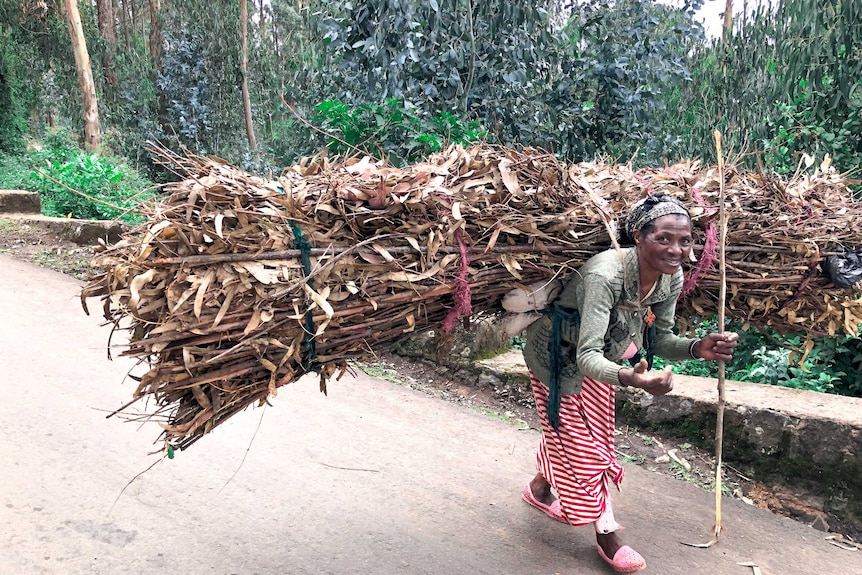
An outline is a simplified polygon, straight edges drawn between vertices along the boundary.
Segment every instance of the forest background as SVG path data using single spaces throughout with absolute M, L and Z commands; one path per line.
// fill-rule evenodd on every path
M 777 0 L 733 9 L 733 0 L 712 0 L 725 8 L 718 37 L 708 38 L 697 16 L 705 1 L 599 0 L 0 0 L 0 187 L 40 191 L 45 214 L 135 221 L 134 205 L 159 193 L 152 186 L 172 177 L 148 157 L 144 143 L 156 140 L 200 154 L 215 154 L 250 172 L 269 175 L 328 146 L 332 153 L 364 153 L 402 166 L 453 143 L 484 142 L 541 148 L 571 162 L 603 158 L 639 166 L 662 165 L 691 157 L 714 163 L 713 129 L 721 131 L 733 162 L 744 168 L 788 177 L 827 157 L 853 179 L 862 163 L 862 3 L 855 0 Z M 804 366 L 788 363 L 789 351 L 800 344 L 799 338 L 752 332 L 743 338 L 740 359 L 729 367 L 729 377 L 862 397 L 862 342 L 850 337 L 818 339 Z M 705 364 L 682 362 L 673 369 L 695 375 L 712 375 Z

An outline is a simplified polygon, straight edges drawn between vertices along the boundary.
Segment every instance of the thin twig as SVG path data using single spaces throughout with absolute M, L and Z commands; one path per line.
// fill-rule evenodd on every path
M 332 465 L 321 462 L 318 462 L 319 464 L 329 468 L 337 469 L 342 470 L 355 471 L 370 472 L 377 473 L 380 471 L 376 469 L 345 467 Z
M 264 407 L 261 411 L 261 415 L 255 430 L 251 438 L 240 463 L 231 476 L 225 482 L 223 486 L 219 489 L 217 493 L 220 493 L 234 478 L 238 473 L 245 461 L 250 450 L 252 444 L 261 427 L 263 417 L 266 411 L 264 404 Z
M 379 161 L 383 161 L 380 158 L 363 149 L 349 143 L 313 125 L 304 118 L 288 103 L 281 93 L 279 97 L 283 105 L 302 123 L 311 129 L 352 149 L 361 154 L 369 156 Z
M 160 458 L 155 461 L 149 466 L 145 469 L 137 474 L 131 479 L 130 479 L 118 494 L 114 501 L 109 509 L 107 514 L 110 515 L 122 495 L 129 486 L 136 480 L 144 474 L 150 470 L 157 464 L 161 462 L 163 458 Z
M 121 212 L 124 214 L 133 212 L 144 216 L 145 212 L 132 208 L 124 208 L 94 197 L 79 191 L 56 179 L 37 168 L 34 170 L 44 177 L 61 186 L 69 191 L 95 203 L 101 204 Z

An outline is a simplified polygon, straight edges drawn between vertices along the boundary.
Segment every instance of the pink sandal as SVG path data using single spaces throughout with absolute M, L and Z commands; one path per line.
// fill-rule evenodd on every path
M 522 493 L 522 499 L 532 506 L 540 510 L 553 519 L 560 522 L 568 524 L 568 522 L 561 510 L 561 505 L 558 499 L 554 501 L 549 505 L 544 504 L 535 498 L 528 482 Z
M 646 568 L 646 561 L 642 556 L 630 547 L 626 545 L 618 549 L 614 556 L 613 560 L 609 559 L 600 545 L 597 545 L 598 552 L 602 559 L 606 562 L 618 573 L 634 573 Z

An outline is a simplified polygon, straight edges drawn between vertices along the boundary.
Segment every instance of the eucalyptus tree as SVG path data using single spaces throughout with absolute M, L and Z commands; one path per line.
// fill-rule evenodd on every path
M 719 127 L 732 151 L 746 154 L 752 165 L 760 158 L 766 169 L 782 172 L 794 172 L 807 153 L 822 159 L 828 152 L 840 169 L 850 170 L 862 165 L 862 118 L 859 113 L 862 106 L 862 4 L 856 0 L 776 0 L 770 4 L 762 3 L 737 16 L 724 47 L 715 42 L 696 51 L 693 63 L 693 81 L 684 85 L 672 100 L 674 112 L 663 117 L 667 130 L 680 136 L 674 147 L 675 155 L 713 157 L 711 130 Z
M 690 80 L 689 53 L 705 39 L 702 25 L 694 19 L 696 11 L 702 4 L 702 0 L 690 0 L 680 8 L 649 0 L 585 0 L 574 7 L 564 30 L 565 51 L 563 76 L 548 95 L 548 114 L 558 115 L 557 125 L 567 130 L 560 130 L 563 144 L 570 149 L 577 149 L 579 143 L 566 135 L 573 133 L 584 140 L 584 152 L 597 151 L 627 160 L 636 154 L 645 162 L 660 161 L 671 138 L 657 116 L 664 109 L 668 92 Z M 571 125 L 580 126 L 580 130 L 568 130 Z
M 395 97 L 413 105 L 420 115 L 455 112 L 480 120 L 495 141 L 541 147 L 569 158 L 582 159 L 599 152 L 641 149 L 655 141 L 656 124 L 650 121 L 651 109 L 660 106 L 663 86 L 688 78 L 687 58 L 693 42 L 702 37 L 702 29 L 691 19 L 700 0 L 693 1 L 682 10 L 648 0 L 586 1 L 582 2 L 489 0 L 481 2 L 470 0 L 337 0 L 330 3 L 317 25 L 327 50 L 326 65 L 320 70 L 318 83 L 325 98 L 335 98 L 353 106 Z
M 253 153 L 257 158 L 258 153 L 253 122 L 248 76 L 248 0 L 239 0 L 240 42 L 240 61 L 241 89 L 245 128 L 249 146 Z
M 116 56 L 118 49 L 116 25 L 112 0 L 97 0 L 96 5 L 98 20 L 98 27 L 100 35 L 105 43 L 105 48 L 102 57 L 102 64 L 106 80 L 106 86 L 110 88 L 112 92 L 115 92 L 119 86 L 119 80 L 116 71 Z
M 84 36 L 77 0 L 65 0 L 65 11 L 69 29 L 70 41 L 76 65 L 80 88 L 80 95 L 83 111 L 83 118 L 86 148 L 91 152 L 96 150 L 101 141 L 101 134 L 96 92 L 86 40 Z
M 513 0 L 368 0 L 360 1 L 334 0 L 318 24 L 327 52 L 327 69 L 321 70 L 320 83 L 328 97 L 336 97 L 351 105 L 394 98 L 408 101 L 425 115 L 442 111 L 475 114 L 503 140 L 531 139 L 531 116 L 537 107 L 531 101 L 536 89 L 557 70 L 556 45 L 549 22 L 549 9 L 556 2 Z

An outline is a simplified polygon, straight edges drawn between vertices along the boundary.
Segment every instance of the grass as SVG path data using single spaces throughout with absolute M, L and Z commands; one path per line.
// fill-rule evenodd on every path
M 37 253 L 32 256 L 32 262 L 42 267 L 63 273 L 74 277 L 80 280 L 87 280 L 91 255 L 85 250 L 59 250 L 44 250 Z
M 470 407 L 470 410 L 476 413 L 496 419 L 510 424 L 517 425 L 520 430 L 530 429 L 529 424 L 520 418 L 516 418 L 505 413 L 496 412 L 485 408 L 477 407 Z
M 640 454 L 630 455 L 625 453 L 621 453 L 618 451 L 617 453 L 619 458 L 624 462 L 641 466 L 646 463 L 647 459 L 644 455 Z
M 10 219 L 6 218 L 0 218 L 0 232 L 4 232 L 3 233 L 16 231 L 20 229 L 20 223 Z
M 0 233 L 9 234 L 13 234 L 22 239 L 38 237 L 42 236 L 43 232 L 39 227 L 10 218 L 4 218 L 0 217 Z
M 396 383 L 403 383 L 403 379 L 398 375 L 396 371 L 388 367 L 383 363 L 374 361 L 376 362 L 357 362 L 356 366 L 365 373 L 370 376 L 375 377 Z
M 0 218 L 0 252 L 49 269 L 70 275 L 81 280 L 86 280 L 88 275 L 90 262 L 92 258 L 92 248 L 88 246 L 79 246 L 66 242 L 58 242 L 51 247 L 51 241 L 56 239 L 56 235 L 49 232 L 43 227 L 37 224 L 24 223 L 14 219 L 6 218 Z

